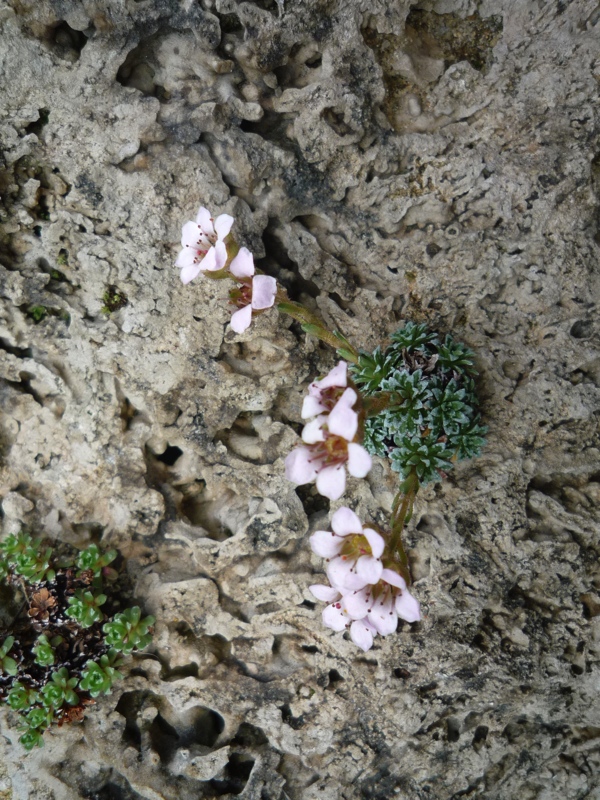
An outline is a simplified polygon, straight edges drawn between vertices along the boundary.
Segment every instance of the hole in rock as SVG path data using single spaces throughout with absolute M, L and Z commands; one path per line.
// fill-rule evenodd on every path
M 40 108 L 38 111 L 39 116 L 37 120 L 30 123 L 25 127 L 26 134 L 30 134 L 32 133 L 38 136 L 41 132 L 44 126 L 48 123 L 49 117 L 49 110 L 45 108 Z
M 174 446 L 168 445 L 163 453 L 155 456 L 156 459 L 161 462 L 168 466 L 173 466 L 179 458 L 183 455 L 183 451 L 178 446 Z
M 242 722 L 232 741 L 232 744 L 244 747 L 257 747 L 268 743 L 268 739 L 263 730 L 259 727 L 247 722 Z
M 253 768 L 255 760 L 246 754 L 232 753 L 225 768 L 224 773 L 225 776 L 223 780 L 213 779 L 210 782 L 210 786 L 217 796 L 223 796 L 228 794 L 235 795 L 239 795 L 244 789 L 247 783 Z
M 354 131 L 345 121 L 343 109 L 333 108 L 326 108 L 321 113 L 321 117 L 328 126 L 340 137 L 351 135 Z
M 58 56 L 73 61 L 78 60 L 82 51 L 88 40 L 88 38 L 84 33 L 73 28 L 65 21 L 62 21 L 57 24 L 49 28 L 47 32 L 47 38 L 51 47 Z
M 173 757 L 177 749 L 182 746 L 180 743 L 180 737 L 176 729 L 166 721 L 160 713 L 157 713 L 148 730 L 153 749 L 159 756 L 162 763 L 168 763 Z
M 329 499 L 319 494 L 316 488 L 313 484 L 308 484 L 297 487 L 295 491 L 301 502 L 308 519 L 314 515 L 323 512 L 329 513 L 330 503 Z
M 591 337 L 593 332 L 593 324 L 591 320 L 579 320 L 573 324 L 570 330 L 570 334 L 573 338 L 580 339 L 586 339 Z
M 142 708 L 144 701 L 148 696 L 148 692 L 138 691 L 123 692 L 118 702 L 115 711 L 125 717 L 125 728 L 122 737 L 123 744 L 133 746 L 140 751 L 141 746 L 141 733 L 137 723 L 137 718 Z
M 225 490 L 214 500 L 206 497 L 206 483 L 200 480 L 181 488 L 183 496 L 180 506 L 181 513 L 191 525 L 198 526 L 205 530 L 209 539 L 216 541 L 223 541 L 233 536 L 233 532 L 227 523 L 233 513 L 232 508 L 233 502 L 238 496 L 231 490 Z
M 329 687 L 334 688 L 340 682 L 345 680 L 342 675 L 335 669 L 331 669 L 328 674 L 329 682 Z

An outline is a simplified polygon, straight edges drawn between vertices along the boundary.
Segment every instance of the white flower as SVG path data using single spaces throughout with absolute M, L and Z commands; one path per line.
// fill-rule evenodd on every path
M 358 429 L 358 416 L 352 407 L 358 398 L 353 389 L 347 388 L 339 398 L 329 414 L 323 414 L 310 421 L 303 429 L 302 436 L 305 445 L 296 448 L 286 457 L 285 466 L 287 479 L 299 485 L 311 482 L 315 479 L 318 492 L 332 500 L 338 500 L 345 490 L 346 482 L 345 466 L 353 477 L 364 478 L 372 466 L 371 457 L 363 446 L 353 441 Z
M 331 411 L 347 386 L 347 365 L 346 361 L 340 361 L 323 379 L 311 383 L 308 388 L 308 395 L 304 398 L 301 415 L 303 419 L 320 415 Z
M 351 592 L 345 591 L 336 586 L 317 584 L 309 587 L 312 594 L 318 599 L 329 603 L 322 613 L 323 622 L 325 626 L 339 632 L 349 627 L 351 640 L 364 651 L 369 651 L 377 634 L 385 636 L 396 631 L 398 618 L 412 623 L 420 620 L 420 610 L 418 601 L 408 592 L 404 579 L 392 569 L 384 568 L 377 583 L 365 585 L 361 589 Z
M 350 508 L 342 507 L 333 514 L 331 522 L 332 531 L 316 531 L 310 538 L 311 549 L 318 555 L 330 560 L 327 566 L 327 574 L 332 585 L 342 593 L 361 589 L 367 585 L 377 583 L 382 575 L 383 567 L 380 558 L 384 550 L 385 542 L 381 535 L 368 527 L 364 529 L 357 515 Z
M 227 259 L 227 253 L 225 239 L 229 233 L 235 219 L 227 214 L 220 215 L 214 222 L 207 208 L 200 207 L 195 221 L 186 222 L 182 229 L 181 249 L 175 265 L 181 268 L 181 280 L 186 285 L 195 278 L 200 272 L 220 270 L 225 266 Z
M 276 279 L 270 276 L 262 275 L 256 275 L 252 253 L 246 248 L 242 247 L 231 263 L 229 269 L 234 276 L 242 281 L 241 286 L 231 292 L 232 302 L 238 306 L 238 310 L 232 314 L 231 327 L 237 333 L 241 333 L 250 326 L 253 312 L 263 310 L 273 306 L 277 291 Z

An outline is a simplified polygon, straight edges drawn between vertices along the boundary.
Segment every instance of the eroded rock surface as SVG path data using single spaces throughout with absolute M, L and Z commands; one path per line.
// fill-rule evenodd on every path
M 0 322 L 2 523 L 6 534 L 24 525 L 80 547 L 97 540 L 124 555 L 138 602 L 157 618 L 154 644 L 134 660 L 114 695 L 101 699 L 82 725 L 47 732 L 45 748 L 24 758 L 10 714 L 2 713 L 2 797 L 180 800 L 236 796 L 260 800 L 470 798 L 570 800 L 596 797 L 600 767 L 598 501 L 600 497 L 598 259 L 600 250 L 598 109 L 600 10 L 597 1 L 385 0 L 115 0 L 13 0 L 1 8 Z M 360 346 L 371 349 L 406 319 L 425 322 L 466 342 L 477 354 L 489 441 L 482 457 L 420 494 L 408 540 L 424 621 L 381 640 L 365 655 L 343 636 L 324 629 L 308 585 L 318 581 L 323 564 L 308 551 L 307 533 L 324 525 L 335 506 L 284 481 L 283 459 L 297 438 L 302 393 L 309 380 L 333 365 L 333 356 L 275 312 L 260 317 L 242 337 L 228 329 L 227 287 L 201 279 L 184 288 L 174 266 L 181 226 L 201 205 L 236 216 L 236 238 L 255 253 L 258 265 Z M 384 522 L 395 478 L 379 463 L 365 482 L 353 481 L 346 499 L 362 516 Z

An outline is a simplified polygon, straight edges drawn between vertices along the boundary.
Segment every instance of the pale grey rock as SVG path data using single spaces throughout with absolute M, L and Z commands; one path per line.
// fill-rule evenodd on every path
M 600 487 L 598 290 L 599 224 L 598 108 L 600 11 L 596 0 L 567 3 L 373 0 L 260 2 L 168 0 L 41 0 L 0 9 L 0 145 L 0 340 L 2 525 L 5 535 L 23 525 L 81 548 L 95 539 L 121 552 L 138 602 L 157 618 L 153 645 L 132 658 L 117 692 L 99 700 L 82 725 L 50 730 L 45 748 L 24 758 L 10 712 L 1 714 L 0 791 L 12 798 L 106 798 L 183 800 L 219 796 L 279 800 L 485 797 L 490 800 L 583 800 L 598 793 L 598 689 L 600 585 L 598 543 Z M 385 340 L 404 318 L 425 322 L 466 342 L 476 353 L 489 444 L 478 461 L 459 464 L 447 480 L 421 492 L 406 540 L 424 618 L 362 654 L 347 638 L 324 629 L 308 585 L 322 580 L 323 563 L 308 551 L 307 534 L 326 525 L 334 508 L 284 481 L 283 458 L 296 441 L 303 391 L 310 380 L 333 365 L 335 357 L 272 310 L 239 337 L 228 328 L 227 285 L 199 279 L 184 288 L 174 267 L 181 226 L 201 205 L 236 216 L 235 235 L 298 299 L 367 350 Z M 347 500 L 363 518 L 384 524 L 393 500 L 395 475 L 378 462 L 366 481 L 350 480 Z

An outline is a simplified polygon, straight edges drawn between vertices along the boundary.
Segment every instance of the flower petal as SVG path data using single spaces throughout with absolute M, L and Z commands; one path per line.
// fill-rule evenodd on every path
M 345 594 L 342 600 L 342 607 L 349 617 L 355 620 L 365 618 L 372 604 L 372 597 L 369 586 L 351 593 Z
M 391 569 L 387 568 L 383 570 L 381 577 L 384 581 L 393 586 L 402 589 L 406 589 L 406 583 L 404 579 L 395 571 Z
M 365 555 L 358 558 L 356 565 L 356 569 L 358 576 L 368 584 L 374 584 L 379 581 L 383 568 L 381 561 L 375 557 Z
M 232 261 L 229 267 L 230 272 L 236 277 L 241 278 L 250 277 L 254 275 L 255 269 L 252 253 L 246 248 L 242 247 Z
M 350 636 L 353 642 L 365 652 L 371 648 L 373 644 L 373 637 L 375 630 L 367 620 L 355 620 L 350 627 Z
M 181 243 L 183 247 L 190 246 L 197 246 L 199 242 L 205 238 L 202 231 L 196 223 L 192 221 L 190 221 L 183 224 L 182 231 Z
M 346 507 L 340 507 L 333 515 L 331 521 L 332 530 L 340 536 L 344 536 L 352 534 L 360 534 L 364 532 L 360 521 L 357 515 L 350 509 Z
M 331 500 L 336 500 L 340 498 L 345 491 L 346 483 L 346 473 L 343 466 L 327 467 L 319 471 L 316 481 L 316 486 L 319 493 Z
M 214 225 L 214 229 L 217 234 L 219 240 L 223 240 L 229 233 L 234 222 L 234 218 L 231 216 L 226 214 L 222 214 L 215 220 Z
M 417 600 L 406 590 L 405 590 L 396 598 L 395 607 L 396 612 L 400 618 L 410 623 L 411 623 L 421 620 L 420 610 L 420 606 Z
M 381 557 L 385 546 L 385 542 L 383 538 L 380 534 L 369 528 L 364 528 L 363 533 L 371 548 L 372 555 L 377 559 Z
M 180 274 L 180 277 L 183 284 L 186 285 L 192 281 L 200 272 L 200 263 L 192 263 L 188 265 L 183 267 Z
M 313 481 L 317 475 L 317 471 L 311 459 L 311 453 L 309 449 L 305 447 L 297 447 L 289 453 L 285 460 L 285 475 L 288 480 L 298 485 L 302 485 Z
M 359 478 L 364 478 L 370 470 L 372 465 L 372 459 L 369 453 L 360 445 L 349 441 L 348 448 L 348 461 L 347 465 L 349 473 L 353 476 Z
M 332 603 L 323 610 L 322 615 L 323 622 L 325 626 L 339 632 L 345 629 L 348 622 L 349 621 L 347 617 L 342 611 L 339 603 Z
M 222 269 L 225 265 L 227 261 L 227 251 L 226 246 L 223 241 L 217 241 L 214 247 L 215 255 L 215 265 L 214 269 Z
M 321 403 L 319 399 L 315 396 L 308 395 L 303 398 L 303 404 L 301 413 L 301 417 L 305 419 L 316 416 L 323 413 L 327 409 Z
M 336 557 L 339 553 L 344 540 L 332 532 L 326 531 L 317 531 L 311 535 L 309 540 L 312 551 L 316 554 L 324 558 L 331 558 Z
M 267 275 L 258 275 L 253 277 L 252 284 L 252 307 L 257 310 L 269 308 L 273 306 L 277 290 L 277 283 L 275 278 Z
M 331 433 L 342 437 L 350 443 L 356 434 L 358 426 L 358 414 L 350 407 L 356 402 L 357 396 L 353 389 L 347 388 L 329 414 L 328 424 L 328 428 Z
M 321 584 L 316 584 L 308 587 L 310 591 L 316 599 L 330 603 L 336 600 L 339 596 L 338 590 L 327 585 Z
M 246 330 L 251 324 L 252 312 L 251 306 L 247 305 L 233 313 L 230 323 L 232 328 L 236 333 L 240 334 Z
M 322 380 L 313 382 L 312 387 L 318 387 L 319 392 L 320 391 L 330 387 L 347 387 L 347 363 L 344 361 L 340 361 Z
M 215 248 L 211 247 L 206 254 L 202 259 L 199 266 L 201 271 L 213 271 L 219 268 L 216 263 L 217 257 L 217 253 Z
M 201 207 L 198 212 L 196 218 L 196 223 L 201 227 L 202 231 L 206 234 L 210 234 L 214 233 L 214 229 L 212 220 L 210 212 L 204 207 Z
M 199 263 L 198 249 L 190 247 L 184 247 L 180 252 L 175 263 L 176 266 L 181 268 L 188 267 L 195 263 Z
M 308 444 L 314 444 L 318 442 L 324 441 L 325 438 L 323 430 L 323 424 L 326 419 L 325 415 L 312 420 L 304 426 L 302 433 L 302 440 Z
M 392 633 L 396 630 L 398 618 L 394 608 L 394 604 L 391 597 L 388 597 L 376 600 L 371 611 L 368 615 L 368 619 L 371 623 L 382 636 Z
M 342 557 L 336 557 L 327 564 L 326 571 L 331 584 L 340 590 L 342 594 L 359 590 L 365 587 L 365 581 L 358 576 L 355 569 L 355 562 Z

